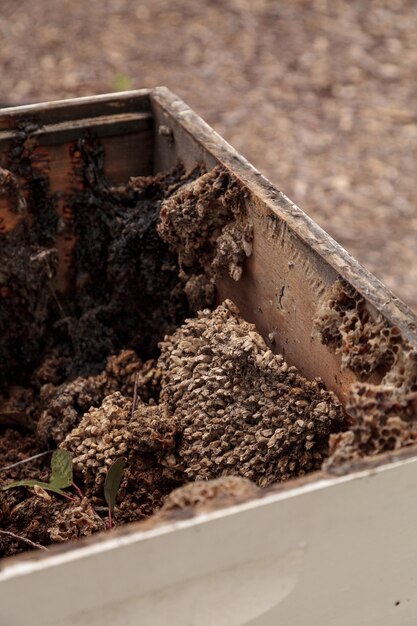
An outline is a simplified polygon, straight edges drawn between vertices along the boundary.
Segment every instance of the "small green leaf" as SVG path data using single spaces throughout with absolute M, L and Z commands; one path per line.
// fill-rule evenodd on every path
M 3 491 L 8 489 L 22 486 L 27 487 L 32 487 L 37 486 L 49 491 L 60 494 L 61 495 L 66 496 L 65 492 L 53 485 L 39 481 L 35 479 L 25 479 L 27 480 L 14 481 L 3 486 L 2 489 Z
M 122 478 L 124 468 L 127 460 L 123 457 L 119 457 L 121 458 L 116 459 L 109 469 L 106 476 L 104 487 L 104 493 L 105 499 L 110 510 L 113 511 L 116 503 L 117 494 L 119 489 Z
M 132 81 L 128 75 L 121 73 L 120 73 L 115 76 L 113 84 L 113 91 L 118 92 L 131 90 L 132 88 Z
M 73 475 L 72 456 L 67 450 L 59 449 L 53 453 L 51 461 L 51 475 L 49 480 L 49 484 L 57 488 L 65 488 L 71 486 L 73 482 Z

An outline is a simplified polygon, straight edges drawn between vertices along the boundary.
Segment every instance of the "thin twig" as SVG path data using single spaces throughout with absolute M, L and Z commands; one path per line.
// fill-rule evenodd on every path
M 137 403 L 137 399 L 138 379 L 138 374 L 136 374 L 134 386 L 133 398 L 132 405 L 131 414 L 131 418 L 133 418 L 133 415 L 136 408 Z
M 47 551 L 49 551 L 49 549 L 42 545 L 34 542 L 26 538 L 9 531 L 0 530 L 0 533 L 6 535 L 15 539 L 20 540 L 26 543 L 32 547 L 36 549 L 41 549 Z
M 72 486 L 76 491 L 80 498 L 83 499 L 84 497 L 84 495 L 80 488 L 74 483 L 73 481 Z
M 47 284 L 51 294 L 55 301 L 61 315 L 61 321 L 65 321 L 64 322 L 68 319 L 63 308 L 55 290 L 52 283 L 51 284 L 50 279 Z
M 41 457 L 51 453 L 54 451 L 52 450 L 48 450 L 43 452 L 42 452 L 35 455 L 19 461 L 7 466 L 0 468 L 0 472 L 8 470 L 20 465 Z
M 64 492 L 63 492 L 58 495 L 61 495 L 66 499 L 74 503 L 76 502 L 76 499 L 68 495 Z

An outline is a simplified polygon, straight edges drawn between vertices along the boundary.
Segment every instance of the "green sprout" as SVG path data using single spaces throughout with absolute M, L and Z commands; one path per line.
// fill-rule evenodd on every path
M 112 528 L 112 515 L 116 502 L 117 496 L 121 482 L 126 461 L 125 457 L 121 457 L 116 459 L 109 469 L 106 476 L 104 487 L 104 495 L 108 508 L 108 529 Z
M 32 487 L 37 486 L 48 491 L 56 493 L 70 499 L 72 499 L 62 490 L 68 487 L 74 486 L 73 479 L 72 456 L 68 451 L 62 449 L 54 451 L 51 460 L 51 474 L 48 483 L 35 479 L 27 479 L 14 481 L 3 486 L 2 489 L 5 490 L 18 487 Z

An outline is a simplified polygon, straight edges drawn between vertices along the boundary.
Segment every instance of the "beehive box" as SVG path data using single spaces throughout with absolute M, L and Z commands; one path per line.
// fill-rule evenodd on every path
M 415 589 L 414 495 L 417 490 L 416 453 L 414 443 L 417 331 L 416 316 L 166 88 L 22 107 L 0 111 L 0 150 L 4 167 L 19 131 L 36 144 L 36 158 L 47 174 L 48 189 L 55 199 L 54 209 L 62 223 L 53 244 L 59 258 L 54 287 L 62 294 L 67 289 L 76 237 L 71 225 L 71 212 L 65 198 L 82 184 L 77 179 L 77 154 L 73 143 L 87 133 L 98 138 L 103 148 L 105 176 L 115 187 L 130 178 L 171 170 L 181 161 L 186 172 L 200 166 L 209 172 L 220 165 L 244 190 L 245 213 L 252 229 L 250 249 L 240 271 L 216 274 L 216 297 L 219 303 L 228 298 L 237 304 L 244 319 L 254 323 L 273 352 L 280 353 L 307 378 L 321 377 L 327 388 L 335 392 L 355 421 L 346 439 L 334 440 L 333 462 L 324 470 L 270 488 L 258 497 L 246 501 L 133 524 L 72 545 L 4 560 L 0 565 L 0 623 L 7 625 L 134 625 L 261 626 L 319 624 L 331 626 L 415 624 L 417 596 Z M 7 236 L 20 226 L 26 200 L 13 177 L 0 169 L 0 231 Z M 280 146 L 277 158 L 285 158 L 285 146 Z

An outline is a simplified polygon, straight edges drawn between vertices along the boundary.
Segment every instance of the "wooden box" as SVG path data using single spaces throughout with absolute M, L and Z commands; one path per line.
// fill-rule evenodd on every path
M 318 472 L 271 489 L 264 497 L 238 505 L 163 524 L 139 523 L 48 553 L 29 553 L 0 562 L 0 622 L 6 626 L 117 626 L 244 626 L 262 626 L 319 624 L 323 626 L 414 626 L 417 613 L 415 518 L 417 485 L 417 450 L 412 446 L 345 466 L 337 473 Z M 280 352 L 308 378 L 319 377 L 346 403 L 351 385 L 365 375 L 348 356 L 361 353 L 361 345 L 351 345 L 348 352 L 316 331 L 321 309 L 336 285 L 344 285 L 370 317 L 394 334 L 410 353 L 417 349 L 417 319 L 415 315 L 172 93 L 164 87 L 0 110 L 0 154 L 9 147 L 19 120 L 31 116 L 37 120 L 36 138 L 48 161 L 51 190 L 64 193 L 72 185 L 69 144 L 87 128 L 99 136 L 105 149 L 106 174 L 116 185 L 131 176 L 148 175 L 171 168 L 180 160 L 188 170 L 203 162 L 208 171 L 220 163 L 247 188 L 247 210 L 253 224 L 253 251 L 238 282 L 226 277 L 217 283 L 218 299 L 232 298 L 245 318 L 254 323 L 275 352 Z M 60 256 L 59 279 L 64 286 L 73 239 L 67 232 L 55 242 Z M 0 231 L 12 231 L 19 219 L 5 194 L 0 195 Z M 364 378 L 377 385 L 390 367 L 382 360 Z M 285 158 L 285 146 L 280 146 L 277 158 Z M 66 209 L 58 201 L 58 212 Z

